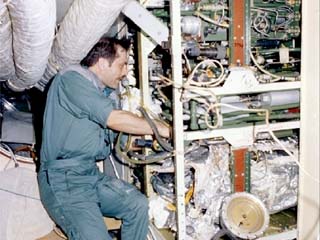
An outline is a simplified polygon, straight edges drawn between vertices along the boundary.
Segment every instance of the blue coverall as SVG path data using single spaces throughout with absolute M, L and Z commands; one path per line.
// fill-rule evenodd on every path
M 103 93 L 103 87 L 100 81 L 94 73 L 80 66 L 75 67 L 56 75 L 48 94 L 44 119 L 43 140 L 41 150 L 41 164 L 38 178 L 41 200 L 50 217 L 62 228 L 70 240 L 111 240 L 102 216 L 110 216 L 122 219 L 121 235 L 123 240 L 145 240 L 148 229 L 148 202 L 145 196 L 138 191 L 135 187 L 121 180 L 107 176 L 100 172 L 96 165 L 96 160 L 105 159 L 110 153 L 110 131 L 106 126 L 107 119 L 114 106 L 114 102 Z

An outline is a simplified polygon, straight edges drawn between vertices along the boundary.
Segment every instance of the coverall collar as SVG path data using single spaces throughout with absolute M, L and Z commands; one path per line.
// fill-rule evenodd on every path
M 75 64 L 67 67 L 61 71 L 60 72 L 61 76 L 62 75 L 66 72 L 70 71 L 74 71 L 80 74 L 88 80 L 93 83 L 93 84 L 96 88 L 102 92 L 104 92 L 105 88 L 106 88 L 105 86 L 95 73 L 91 71 L 86 67 L 79 64 Z

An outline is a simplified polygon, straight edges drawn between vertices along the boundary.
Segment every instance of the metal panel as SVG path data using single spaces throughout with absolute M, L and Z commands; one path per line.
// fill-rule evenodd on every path
M 155 17 L 148 11 L 137 2 L 136 1 L 132 1 L 121 11 L 146 33 L 156 42 L 161 45 L 163 41 L 167 41 L 168 39 L 169 33 L 168 28 Z

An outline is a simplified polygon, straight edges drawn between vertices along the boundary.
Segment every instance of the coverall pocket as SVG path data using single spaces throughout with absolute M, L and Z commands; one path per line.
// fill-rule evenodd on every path
M 85 171 L 79 171 L 69 170 L 67 171 L 66 172 L 66 179 L 67 187 L 69 192 L 72 197 L 73 198 L 77 199 L 78 202 L 98 202 L 98 197 L 97 199 L 95 188 L 98 177 L 95 175 L 91 175 L 89 174 Z
M 48 185 L 48 186 L 52 192 L 51 194 L 60 202 L 68 202 L 70 195 L 68 188 L 66 176 L 66 174 L 64 170 L 47 170 L 46 173 L 46 178 Z
M 45 171 L 47 179 L 48 185 L 53 189 L 56 191 L 67 191 L 67 184 L 66 180 L 65 171 L 63 170 L 48 170 L 46 171 Z

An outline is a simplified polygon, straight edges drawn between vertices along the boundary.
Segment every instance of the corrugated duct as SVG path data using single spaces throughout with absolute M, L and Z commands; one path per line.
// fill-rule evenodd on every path
M 6 5 L 0 5 L 0 80 L 6 80 L 13 77 L 15 73 L 13 58 L 12 45 L 12 31 L 10 17 Z
M 48 64 L 42 79 L 37 83 L 36 87 L 42 91 L 51 78 L 60 70 L 70 64 L 79 63 L 86 55 L 92 47 L 111 26 L 119 15 L 122 9 L 130 0 L 120 0 L 116 1 L 112 0 L 97 0 L 93 1 L 81 0 L 75 0 L 70 7 L 67 13 L 61 23 L 53 45 L 52 51 L 49 57 Z
M 12 28 L 12 44 L 13 58 L 15 69 L 15 75 L 8 80 L 8 84 L 10 88 L 16 91 L 22 91 L 33 86 L 41 79 L 47 64 L 48 57 L 50 53 L 54 36 L 54 32 L 56 21 L 56 4 L 55 0 L 11 0 L 6 3 L 10 16 Z M 9 40 L 6 45 L 0 47 L 2 48 L 6 48 L 5 52 L 10 52 L 11 45 Z M 1 65 L 1 74 L 4 67 L 10 63 L 10 59 L 7 64 Z

